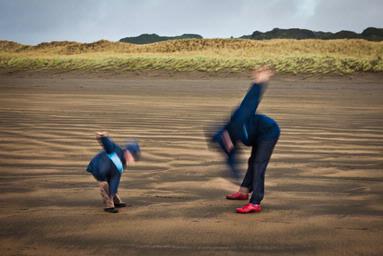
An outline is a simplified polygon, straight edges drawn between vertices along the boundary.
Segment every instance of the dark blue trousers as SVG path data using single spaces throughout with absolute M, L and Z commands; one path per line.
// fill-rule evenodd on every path
M 278 137 L 273 139 L 261 140 L 255 143 L 252 147 L 251 155 L 248 161 L 248 169 L 241 185 L 241 187 L 247 187 L 252 194 L 250 202 L 254 204 L 260 204 L 264 196 L 264 191 L 265 175 L 266 169 L 272 154 L 274 148 L 278 140 Z

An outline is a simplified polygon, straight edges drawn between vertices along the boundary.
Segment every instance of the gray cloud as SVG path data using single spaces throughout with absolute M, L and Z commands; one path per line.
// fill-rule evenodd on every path
M 273 0 L 266 1 L 256 0 L 113 0 L 8 0 L 0 0 L 0 39 L 12 40 L 24 43 L 36 44 L 43 41 L 62 40 L 72 40 L 86 42 L 95 41 L 100 39 L 117 40 L 126 36 L 133 36 L 145 33 L 155 33 L 163 35 L 176 35 L 184 33 L 198 33 L 205 37 L 219 37 L 240 36 L 246 34 L 251 34 L 254 30 L 266 31 L 275 27 L 286 28 L 296 27 L 333 32 L 344 29 L 360 32 L 368 26 L 383 27 L 383 16 L 381 12 L 383 8 L 383 1 L 379 0 L 362 1 L 356 0 Z

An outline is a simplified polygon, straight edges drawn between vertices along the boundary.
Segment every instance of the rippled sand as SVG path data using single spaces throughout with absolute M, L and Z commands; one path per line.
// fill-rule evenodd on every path
M 224 200 L 224 195 L 238 188 L 223 177 L 222 155 L 207 148 L 203 130 L 227 118 L 234 106 L 238 104 L 249 85 L 248 81 L 232 79 L 209 80 L 164 79 L 79 78 L 59 76 L 26 78 L 0 75 L 0 255 L 103 255 L 115 253 L 119 255 L 233 255 L 264 255 L 382 255 L 383 217 L 383 86 L 380 76 L 363 79 L 335 78 L 321 79 L 280 78 L 271 83 L 259 110 L 276 119 L 281 126 L 282 134 L 267 172 L 264 212 L 254 215 L 236 215 L 233 210 L 244 203 Z M 130 206 L 114 215 L 104 213 L 95 181 L 84 170 L 89 160 L 100 148 L 95 139 L 95 131 L 107 130 L 115 141 L 122 144 L 129 138 L 137 138 L 142 146 L 144 160 L 128 170 L 121 183 L 120 194 Z M 248 153 L 245 149 L 244 162 Z

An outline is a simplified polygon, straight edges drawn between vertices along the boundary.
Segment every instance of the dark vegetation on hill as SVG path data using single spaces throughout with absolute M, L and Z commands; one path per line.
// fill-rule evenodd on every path
M 318 32 L 305 29 L 294 28 L 288 29 L 284 29 L 274 28 L 273 30 L 265 32 L 256 31 L 249 35 L 242 36 L 241 38 L 248 39 L 260 40 L 271 39 L 322 39 L 326 40 L 333 39 L 362 39 L 374 41 L 383 41 L 383 29 L 379 28 L 369 27 L 359 34 L 352 31 L 343 30 L 335 33 L 318 31 Z
M 125 42 L 137 44 L 146 44 L 170 40 L 181 39 L 202 39 L 202 36 L 195 34 L 184 34 L 180 36 L 160 36 L 156 34 L 142 34 L 142 35 L 135 37 L 126 37 L 119 40 L 121 42 Z
M 348 31 L 344 30 L 334 33 L 330 32 L 314 31 L 306 29 L 293 28 L 287 29 L 274 28 L 273 30 L 265 32 L 256 31 L 249 35 L 244 35 L 239 38 L 246 39 L 260 40 L 275 39 L 321 39 L 325 40 L 336 39 L 363 39 L 373 41 L 383 41 L 383 28 L 368 27 L 360 34 L 352 31 Z M 126 37 L 119 40 L 121 42 L 126 42 L 136 44 L 146 44 L 170 40 L 179 39 L 202 39 L 203 37 L 197 34 L 184 34 L 180 36 L 160 36 L 156 34 L 143 34 L 136 37 Z

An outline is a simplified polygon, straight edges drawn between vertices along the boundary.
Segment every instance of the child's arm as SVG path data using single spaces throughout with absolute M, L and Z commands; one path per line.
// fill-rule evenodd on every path
M 96 135 L 96 137 L 99 142 L 102 146 L 108 155 L 109 154 L 115 152 L 115 148 L 118 146 L 107 136 L 109 135 L 105 132 L 97 132 Z

